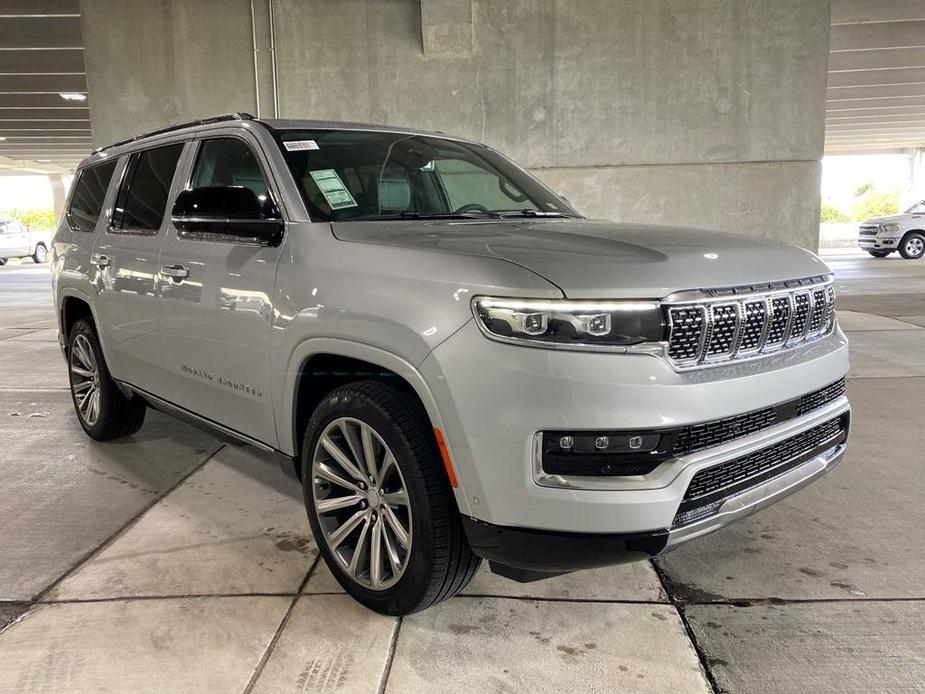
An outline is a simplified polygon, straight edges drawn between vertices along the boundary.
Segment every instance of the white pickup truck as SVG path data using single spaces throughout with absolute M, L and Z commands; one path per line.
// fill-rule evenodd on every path
M 858 246 L 874 257 L 883 258 L 896 250 L 905 259 L 919 259 L 925 256 L 925 199 L 912 206 L 902 214 L 869 219 L 860 224 Z
M 50 242 L 51 233 L 42 232 L 29 232 L 18 220 L 11 218 L 0 218 L 0 266 L 5 265 L 9 258 L 18 258 L 31 257 L 35 263 L 45 263 Z

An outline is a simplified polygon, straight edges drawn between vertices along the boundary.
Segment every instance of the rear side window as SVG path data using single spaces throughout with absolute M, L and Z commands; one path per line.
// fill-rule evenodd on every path
M 165 211 L 168 195 L 183 145 L 179 143 L 131 154 L 116 202 L 112 223 L 112 230 L 155 232 L 160 228 Z
M 67 221 L 71 228 L 81 231 L 93 232 L 102 209 L 106 193 L 114 172 L 116 161 L 112 160 L 89 167 L 81 171 L 78 177 L 67 213 Z

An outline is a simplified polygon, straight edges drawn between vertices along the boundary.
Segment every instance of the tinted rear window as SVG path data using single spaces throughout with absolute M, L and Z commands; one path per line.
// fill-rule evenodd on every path
M 184 144 L 180 143 L 131 154 L 117 199 L 113 217 L 113 229 L 156 231 L 160 228 L 165 211 L 168 195 L 179 158 Z
M 115 168 L 116 161 L 108 161 L 86 168 L 80 172 L 67 213 L 67 219 L 70 226 L 74 229 L 89 232 L 93 232 L 102 209 L 106 193 Z

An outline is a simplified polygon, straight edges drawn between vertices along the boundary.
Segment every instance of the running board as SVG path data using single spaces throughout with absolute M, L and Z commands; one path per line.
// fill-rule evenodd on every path
M 284 453 L 254 438 L 199 415 L 129 383 L 121 381 L 116 381 L 120 386 L 143 399 L 153 408 L 205 430 L 211 433 L 226 437 L 254 447 L 266 453 L 274 454 L 287 476 L 299 478 L 299 459 Z

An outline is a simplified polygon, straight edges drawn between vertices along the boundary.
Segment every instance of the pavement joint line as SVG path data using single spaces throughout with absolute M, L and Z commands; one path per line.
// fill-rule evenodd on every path
M 230 593 L 202 593 L 180 594 L 150 595 L 133 595 L 92 598 L 53 599 L 36 601 L 34 605 L 60 605 L 131 602 L 156 601 L 163 601 L 196 599 L 274 597 L 298 597 L 299 593 L 285 592 L 268 592 L 252 591 L 254 592 Z
M 96 547 L 88 552 L 74 563 L 69 569 L 33 597 L 29 602 L 30 606 L 42 602 L 48 594 L 90 560 L 118 539 L 144 515 L 152 508 L 184 483 L 218 454 L 227 445 L 223 443 L 216 447 L 186 474 L 182 476 L 171 486 L 162 493 L 158 495 L 148 504 L 143 507 L 131 518 Z
M 925 602 L 925 597 L 858 597 L 846 598 L 797 598 L 787 599 L 774 597 L 770 598 L 740 598 L 709 601 L 692 601 L 678 600 L 679 604 L 687 606 L 732 606 L 745 608 L 750 607 L 796 605 L 809 604 L 822 604 L 831 603 L 835 604 L 850 603 L 906 603 Z
M 302 592 L 313 574 L 321 559 L 320 552 L 306 573 L 290 603 L 286 612 L 256 666 L 252 675 L 244 689 L 242 694 L 250 694 L 255 686 L 275 648 L 284 630 L 288 623 Z
M 925 329 L 920 326 L 916 326 L 906 323 L 912 327 L 908 328 L 886 329 L 859 329 L 843 330 L 849 337 L 853 333 L 871 333 L 875 332 L 894 333 L 916 333 Z
M 385 694 L 397 646 L 398 638 L 403 621 L 403 617 L 398 617 L 393 628 L 392 635 L 390 640 L 389 647 L 386 657 L 386 661 L 377 690 L 377 694 Z
M 531 596 L 521 596 L 465 593 L 457 595 L 454 598 L 473 599 L 488 599 L 511 600 L 531 602 L 551 602 L 605 604 L 650 605 L 666 606 L 671 601 L 617 599 L 595 598 L 565 597 Z
M 653 569 L 661 584 L 662 588 L 676 612 L 691 645 L 695 652 L 702 672 L 709 688 L 715 694 L 720 694 L 726 690 L 719 686 L 709 665 L 709 659 L 698 642 L 692 627 L 689 622 L 684 611 L 684 603 L 678 600 L 671 590 L 672 582 L 664 571 L 654 560 L 649 559 Z

